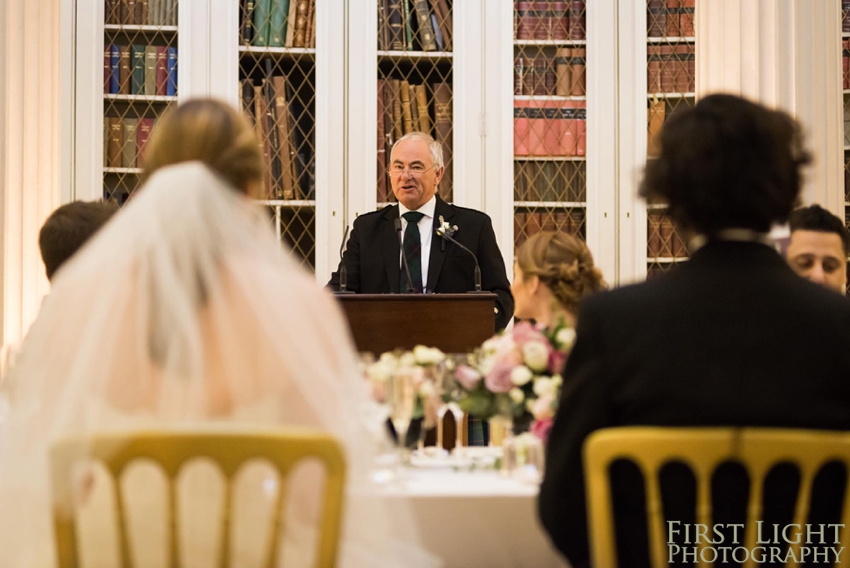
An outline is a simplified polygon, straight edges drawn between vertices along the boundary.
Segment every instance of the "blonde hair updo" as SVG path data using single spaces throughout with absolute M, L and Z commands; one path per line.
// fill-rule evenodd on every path
M 263 159 L 255 133 L 248 120 L 229 104 L 213 99 L 192 99 L 165 113 L 154 129 L 146 148 L 144 163 L 143 182 L 160 168 L 188 161 L 201 161 L 225 178 L 233 187 L 245 194 L 260 189 L 263 178 Z
M 546 231 L 535 234 L 519 247 L 516 260 L 525 280 L 535 276 L 548 287 L 558 302 L 568 311 L 575 314 L 580 300 L 587 295 L 605 289 L 606 285 L 599 269 L 595 267 L 591 253 L 586 244 L 581 240 L 561 232 Z

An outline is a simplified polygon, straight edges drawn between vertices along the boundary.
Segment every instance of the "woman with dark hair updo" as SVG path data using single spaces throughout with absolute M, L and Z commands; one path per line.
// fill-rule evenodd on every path
M 594 264 L 592 256 L 586 244 L 581 240 L 560 232 L 540 232 L 528 239 L 518 250 L 514 270 L 514 278 L 511 289 L 515 302 L 515 316 L 521 319 L 533 319 L 539 324 L 548 327 L 556 324 L 561 320 L 570 327 L 574 327 L 578 304 L 583 297 L 605 288 L 601 272 Z

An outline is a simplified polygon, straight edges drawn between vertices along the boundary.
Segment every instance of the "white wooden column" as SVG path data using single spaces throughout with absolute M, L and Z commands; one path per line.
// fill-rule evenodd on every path
M 2 69 L 0 73 L 0 108 L 0 193 L 2 197 L 2 318 L 2 339 L 4 343 L 17 342 L 22 338 L 37 314 L 41 300 L 48 287 L 38 248 L 38 232 L 44 220 L 60 202 L 60 50 L 62 34 L 60 28 L 60 3 L 53 0 L 6 0 L 0 3 L 0 29 Z
M 808 173 L 802 196 L 804 203 L 818 203 L 843 218 L 844 204 L 843 171 L 842 72 L 841 68 L 840 3 L 836 1 L 810 0 L 697 0 L 697 65 L 696 88 L 698 97 L 717 92 L 738 94 L 790 113 L 803 124 L 808 145 L 814 156 L 813 166 Z

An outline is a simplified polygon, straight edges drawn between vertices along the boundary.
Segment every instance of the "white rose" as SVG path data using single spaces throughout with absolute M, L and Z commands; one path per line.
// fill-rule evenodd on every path
M 380 357 L 378 363 L 386 367 L 393 368 L 398 365 L 398 361 L 395 355 L 391 352 L 384 352 Z
M 547 368 L 549 355 L 547 347 L 542 342 L 536 341 L 532 341 L 525 344 L 523 348 L 523 358 L 528 367 L 534 371 L 543 371 Z
M 531 370 L 526 366 L 522 365 L 516 367 L 511 371 L 510 378 L 513 384 L 519 386 L 525 385 L 527 383 L 533 378 L 533 374 Z
M 563 381 L 563 380 L 560 374 L 556 374 L 551 379 L 553 383 L 556 387 L 560 387 L 562 385 Z
M 547 396 L 555 397 L 557 387 L 552 379 L 546 378 L 541 378 L 534 381 L 533 390 L 539 397 Z
M 431 381 L 424 381 L 420 387 L 419 391 L 421 396 L 424 398 L 433 397 L 436 393 L 436 389 Z
M 413 367 L 416 365 L 416 361 L 415 357 L 413 353 L 408 351 L 403 353 L 399 360 L 399 366 L 404 367 Z
M 489 374 L 493 369 L 495 365 L 495 358 L 486 358 L 481 360 L 478 365 L 478 369 L 481 374 L 485 376 Z
M 555 338 L 561 349 L 565 351 L 570 349 L 575 341 L 576 335 L 574 328 L 562 328 L 557 334 Z
M 367 370 L 367 374 L 368 378 L 372 381 L 382 382 L 386 382 L 391 375 L 392 371 L 385 366 L 381 364 L 376 364 L 371 366 Z
M 483 353 L 488 354 L 492 354 L 496 352 L 499 340 L 495 337 L 487 340 L 482 344 L 481 349 Z
M 522 390 L 514 386 L 508 393 L 513 402 L 519 404 L 523 402 L 524 398 L 524 394 Z
M 535 407 L 535 400 L 537 399 L 527 399 L 525 403 L 525 409 L 530 412 L 532 412 L 534 407 Z
M 420 365 L 435 365 L 439 363 L 443 360 L 444 356 L 443 352 L 436 348 L 431 348 L 421 345 L 417 345 L 413 351 L 415 361 Z

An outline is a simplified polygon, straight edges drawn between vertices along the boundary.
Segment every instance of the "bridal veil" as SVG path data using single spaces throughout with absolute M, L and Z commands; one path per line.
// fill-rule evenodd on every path
M 332 297 L 280 247 L 260 209 L 201 162 L 189 162 L 157 170 L 120 214 L 104 227 L 57 276 L 4 387 L 11 410 L 0 439 L 0 553 L 3 567 L 54 566 L 47 450 L 58 437 L 144 428 L 249 428 L 253 426 L 304 426 L 318 428 L 336 435 L 346 452 L 348 476 L 340 566 L 431 566 L 435 560 L 415 546 L 415 530 L 400 503 L 387 504 L 369 491 L 368 475 L 379 432 L 364 386 L 357 372 L 357 357 L 344 320 Z M 288 504 L 295 519 L 287 524 L 294 547 L 310 541 L 310 498 L 295 499 Z M 314 474 L 300 476 L 307 489 L 317 483 Z M 291 557 L 288 566 L 300 564 Z

